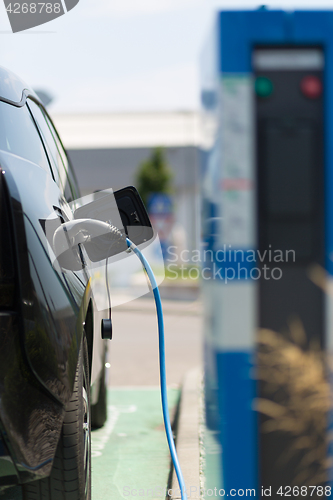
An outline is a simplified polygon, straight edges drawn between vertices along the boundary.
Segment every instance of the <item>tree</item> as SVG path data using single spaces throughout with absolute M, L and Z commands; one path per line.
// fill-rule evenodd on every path
M 146 206 L 151 193 L 165 193 L 167 194 L 171 192 L 172 180 L 173 174 L 165 159 L 165 154 L 163 148 L 159 147 L 153 149 L 150 157 L 139 165 L 139 168 L 136 177 L 137 188 Z

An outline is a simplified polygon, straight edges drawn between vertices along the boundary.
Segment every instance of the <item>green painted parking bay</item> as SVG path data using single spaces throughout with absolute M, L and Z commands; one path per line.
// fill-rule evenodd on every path
M 159 388 L 137 388 L 133 389 L 121 388 L 113 388 L 108 391 L 108 419 L 103 428 L 92 431 L 92 500 L 104 500 L 108 498 L 115 500 L 127 498 L 132 500 L 136 497 L 154 499 L 164 499 L 170 470 L 170 455 L 164 429 L 160 395 Z M 177 405 L 180 392 L 176 389 L 168 389 L 168 396 L 169 412 L 173 413 Z

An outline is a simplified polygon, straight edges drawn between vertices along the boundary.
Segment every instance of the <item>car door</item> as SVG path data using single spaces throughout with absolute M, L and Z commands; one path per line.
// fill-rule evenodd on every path
M 72 208 L 75 208 L 75 204 L 80 195 L 75 176 L 69 160 L 51 120 L 41 105 L 31 99 L 28 99 L 28 106 L 33 116 L 40 133 L 46 149 L 50 164 L 52 175 L 61 195 L 58 204 L 53 205 L 54 213 L 50 215 L 45 231 L 50 228 L 49 240 L 52 235 L 53 226 L 51 222 L 55 216 L 59 218 L 60 222 L 68 221 L 73 219 L 73 215 Z M 62 272 L 69 289 L 77 303 L 81 303 L 85 288 L 89 279 L 87 271 L 84 252 L 82 252 L 82 266 L 73 272 L 62 268 Z
M 57 207 L 68 206 L 63 193 L 55 182 L 43 142 L 27 105 L 13 105 L 0 101 L 0 141 L 1 201 L 4 207 L 2 211 L 8 218 L 9 233 L 11 237 L 15 284 L 15 303 L 9 310 L 1 311 L 0 388 L 0 416 L 15 456 L 29 476 L 34 470 L 46 474 L 51 465 L 61 428 L 64 407 L 72 393 L 83 328 L 83 321 L 79 314 L 82 304 L 74 296 L 63 273 L 53 260 L 42 224 Z M 8 252 L 8 237 L 1 240 L 2 252 Z M 86 287 L 77 280 L 82 294 L 86 294 Z M 55 214 L 55 221 L 61 225 L 61 219 Z
M 72 219 L 72 213 L 65 195 L 71 200 L 75 194 L 75 186 L 69 187 L 67 172 L 59 172 L 60 158 L 54 158 L 56 148 L 52 151 L 53 143 L 44 136 L 45 132 L 37 121 L 37 113 L 40 109 L 36 103 L 29 99 L 27 105 L 33 119 L 31 125 L 35 127 L 46 156 L 48 165 L 47 175 L 34 175 L 34 181 L 28 186 L 23 184 L 19 187 L 25 216 L 25 228 L 29 258 L 29 268 L 38 300 L 41 319 L 38 326 L 34 322 L 34 328 L 27 327 L 25 343 L 28 357 L 36 373 L 53 394 L 66 403 L 72 391 L 81 338 L 85 313 L 88 278 L 83 263 L 80 271 L 75 273 L 66 271 L 60 268 L 47 238 L 47 227 L 53 230 L 64 221 Z M 45 362 L 51 357 L 51 361 Z

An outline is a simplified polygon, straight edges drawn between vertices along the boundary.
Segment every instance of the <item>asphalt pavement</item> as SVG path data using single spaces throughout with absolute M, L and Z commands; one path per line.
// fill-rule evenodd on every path
M 110 387 L 131 386 L 159 386 L 158 345 L 158 335 L 156 314 L 154 302 L 152 296 L 134 300 L 112 309 L 113 337 L 109 344 L 110 361 L 109 380 Z M 200 301 L 161 300 L 164 314 L 165 328 L 166 363 L 167 383 L 169 387 L 179 387 L 188 371 L 202 365 L 202 305 Z

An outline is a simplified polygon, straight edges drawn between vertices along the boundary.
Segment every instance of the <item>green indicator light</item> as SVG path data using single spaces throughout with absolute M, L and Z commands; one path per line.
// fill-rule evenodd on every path
M 255 82 L 255 90 L 256 94 L 260 97 L 267 97 L 271 95 L 273 91 L 273 84 L 271 80 L 269 78 L 265 77 L 258 77 Z

